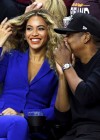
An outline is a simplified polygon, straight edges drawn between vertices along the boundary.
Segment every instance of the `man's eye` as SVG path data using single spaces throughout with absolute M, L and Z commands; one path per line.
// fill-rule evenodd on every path
M 72 34 L 68 33 L 67 32 L 66 37 L 68 37 Z

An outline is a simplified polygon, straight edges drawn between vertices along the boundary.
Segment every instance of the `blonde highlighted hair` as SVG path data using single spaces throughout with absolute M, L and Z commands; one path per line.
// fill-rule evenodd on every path
M 54 17 L 57 21 L 58 25 L 62 25 L 63 21 L 63 19 L 66 15 L 67 17 L 67 9 L 65 4 L 63 0 L 46 0 L 45 5 L 44 3 L 43 8 L 47 9 Z
M 57 25 L 53 18 L 47 10 L 41 9 L 40 10 L 36 10 L 29 12 L 17 17 L 10 20 L 9 21 L 11 24 L 13 28 L 13 33 L 7 40 L 4 45 L 5 46 L 3 50 L 3 52 L 6 51 L 13 49 L 18 49 L 16 50 L 23 51 L 23 52 L 27 49 L 28 45 L 25 39 L 24 40 L 24 36 L 26 28 L 27 21 L 31 18 L 29 17 L 36 16 L 41 16 L 47 24 L 48 26 L 48 34 L 49 38 L 47 42 L 47 49 L 45 57 L 48 59 L 51 66 L 51 67 L 55 68 L 54 58 L 53 55 L 53 51 L 58 45 L 62 40 L 62 36 L 54 32 L 54 28 L 57 28 Z

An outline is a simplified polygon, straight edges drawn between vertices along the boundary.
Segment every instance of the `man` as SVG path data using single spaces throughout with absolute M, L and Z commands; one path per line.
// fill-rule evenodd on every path
M 67 26 L 68 27 L 59 29 L 55 29 L 55 32 L 66 35 L 64 40 L 66 45 L 66 46 L 63 44 L 54 50 L 54 55 L 58 72 L 59 78 L 59 85 L 58 92 L 55 104 L 55 112 L 57 119 L 66 124 L 67 126 L 67 130 L 66 135 L 60 140 L 100 140 L 100 83 L 100 30 L 100 21 L 88 14 L 81 13 L 77 13 L 72 16 L 72 18 Z M 73 53 L 76 60 L 73 66 Z

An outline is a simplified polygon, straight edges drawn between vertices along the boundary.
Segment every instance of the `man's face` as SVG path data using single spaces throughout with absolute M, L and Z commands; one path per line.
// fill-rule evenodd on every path
M 66 34 L 66 35 L 64 39 L 65 45 L 68 43 L 68 46 L 69 44 L 71 51 L 72 49 L 72 52 L 76 53 L 82 50 L 83 48 L 84 50 L 84 34 L 82 33 L 70 33 Z

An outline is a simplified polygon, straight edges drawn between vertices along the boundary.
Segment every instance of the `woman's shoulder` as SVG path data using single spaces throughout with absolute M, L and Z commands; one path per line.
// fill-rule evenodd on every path
M 25 53 L 27 52 L 25 51 L 26 52 L 21 51 L 14 49 L 10 50 L 7 54 L 10 56 L 14 56 L 13 57 L 17 56 L 21 56 Z

